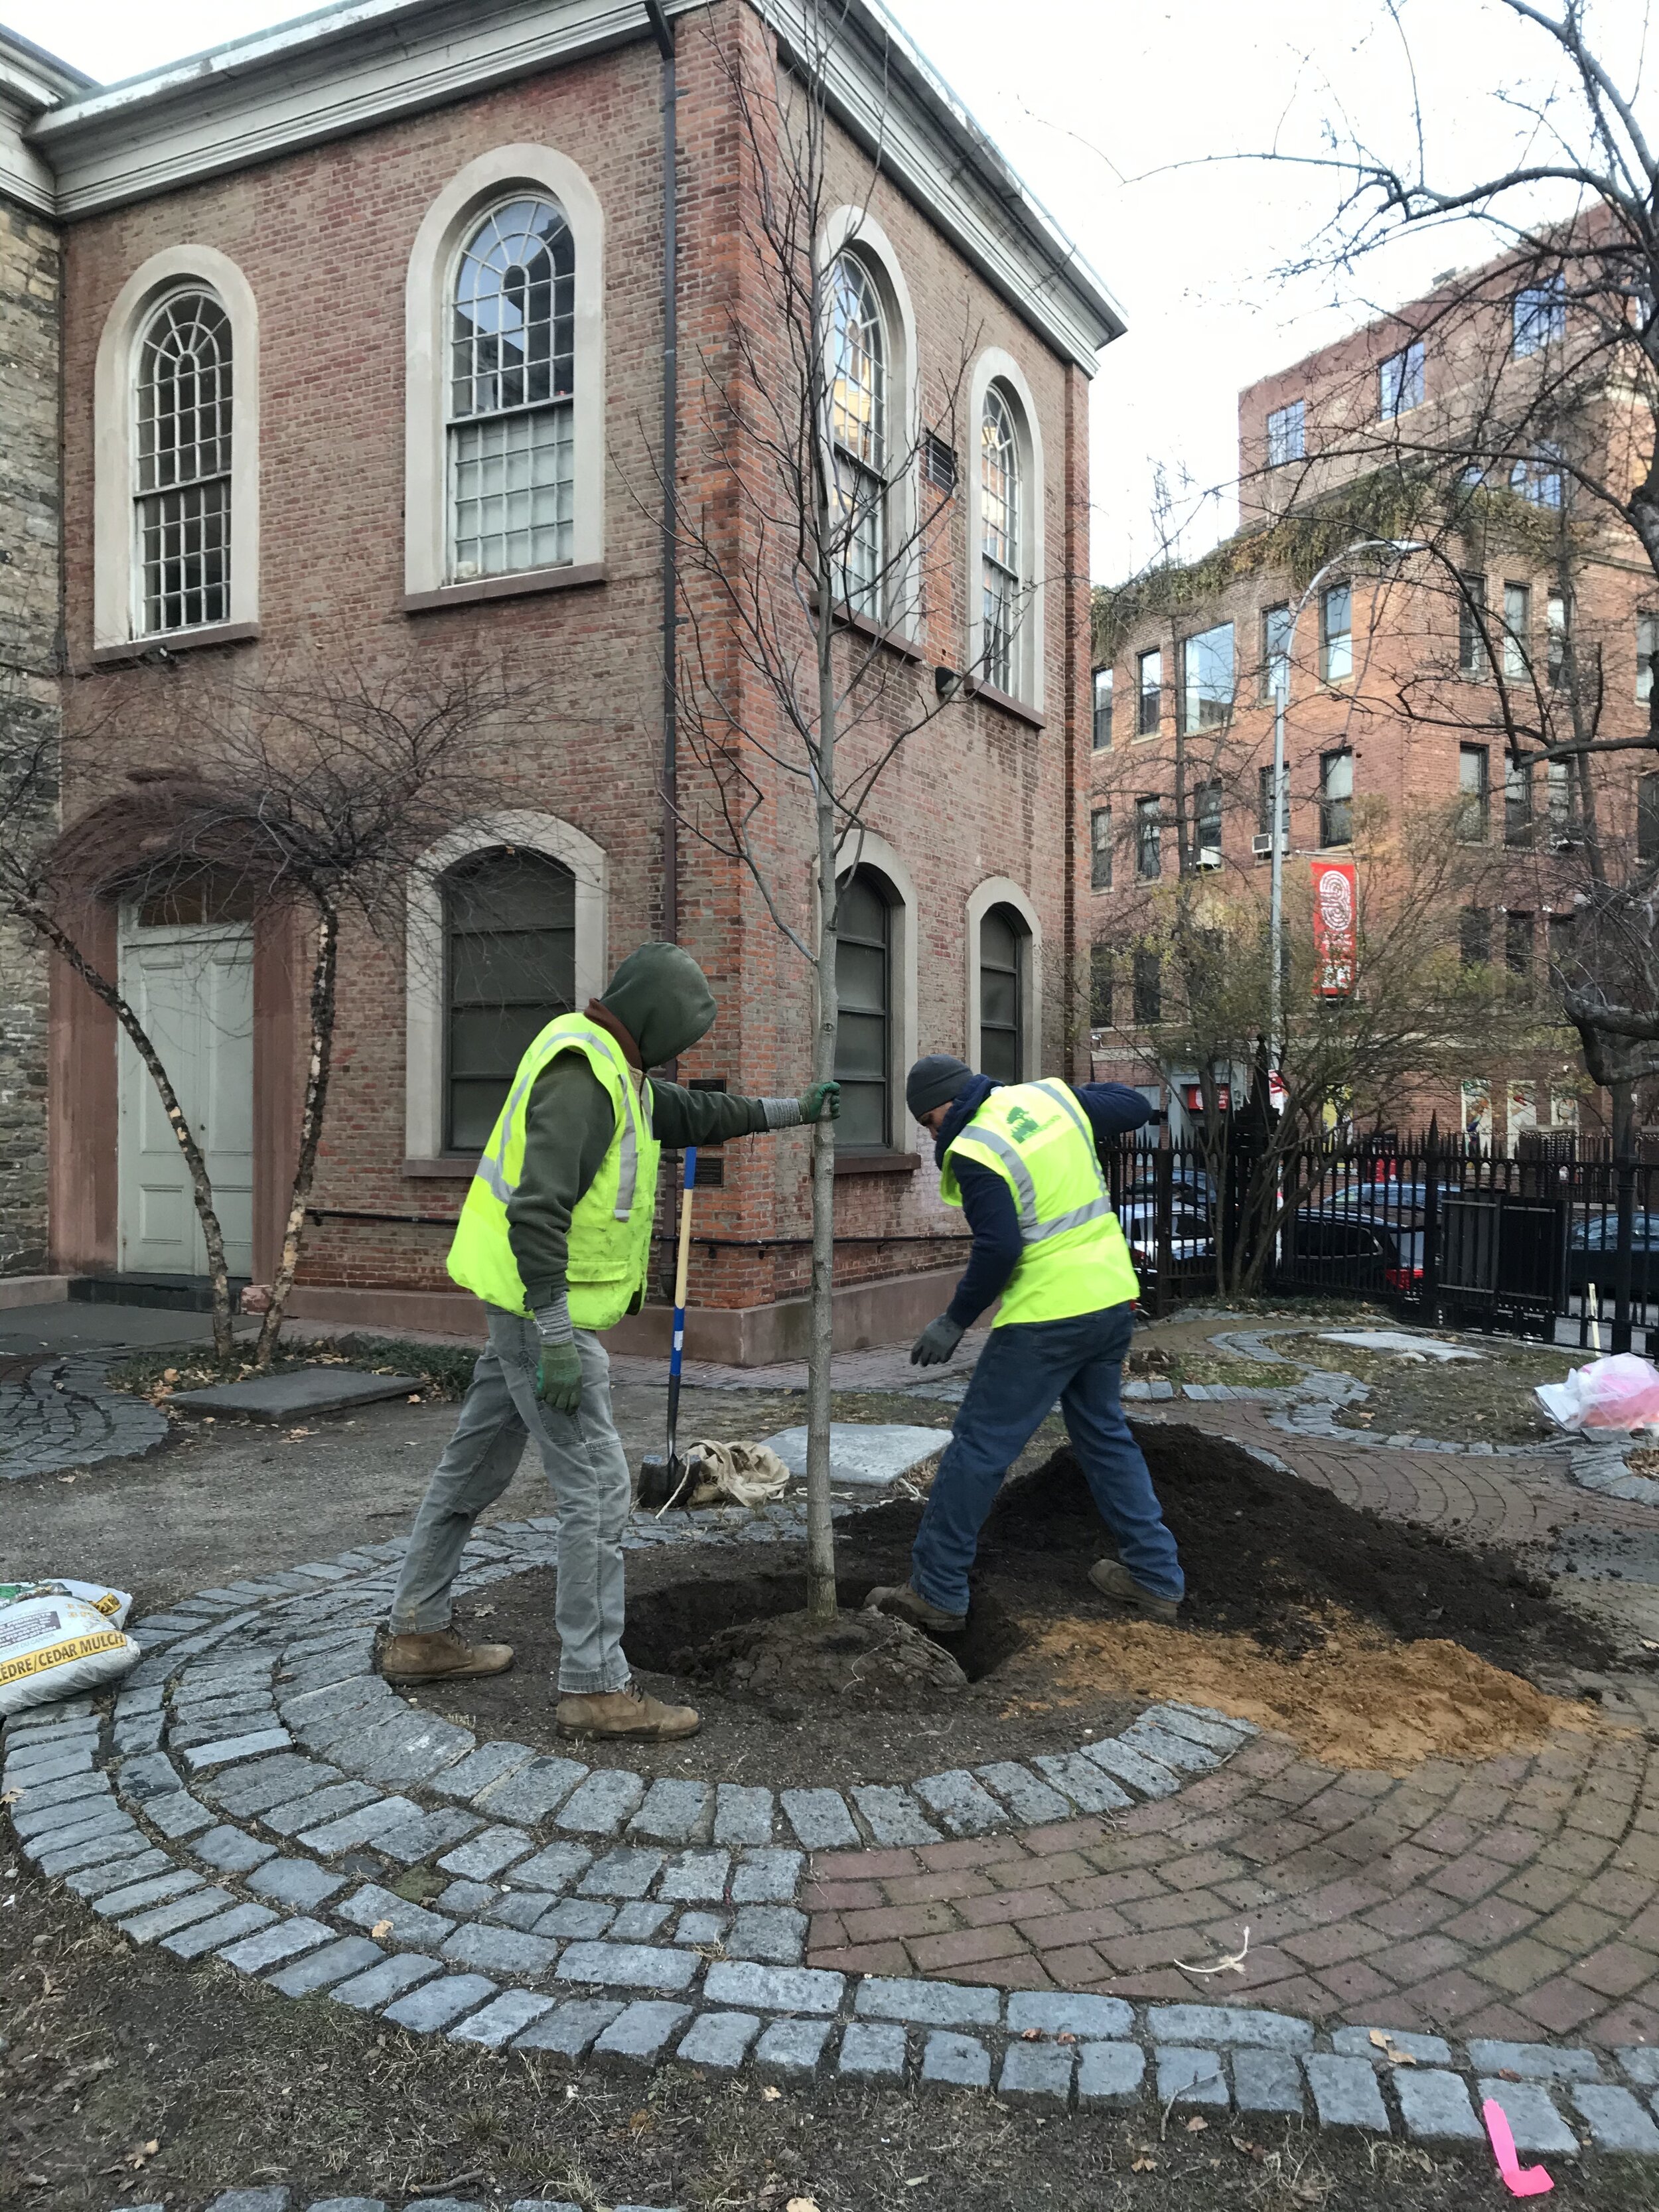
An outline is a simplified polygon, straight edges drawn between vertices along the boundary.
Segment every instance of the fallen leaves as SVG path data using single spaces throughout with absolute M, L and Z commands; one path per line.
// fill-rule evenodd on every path
M 1133 2161 L 1131 2166 L 1131 2172 L 1136 2173 L 1154 2172 L 1158 2170 L 1158 2162 L 1154 2157 L 1144 2156 Z
M 781 2095 L 781 2090 L 774 2085 L 767 2085 L 761 2089 L 763 2100 L 769 2102 L 779 2100 Z
M 1372 2045 L 1382 2051 L 1392 2065 L 1398 2066 L 1415 2066 L 1419 2063 L 1416 2057 L 1398 2046 L 1388 2032 L 1378 2029 L 1370 2031 L 1369 2040 Z
M 820 2212 L 820 2209 L 815 2198 L 806 2197 L 798 2197 L 788 2199 L 784 2212 Z
M 1187 2119 L 1186 2127 L 1188 2133 L 1197 2133 L 1207 2131 L 1210 2124 L 1201 2116 L 1195 2115 Z
M 380 1940 L 392 1934 L 393 1922 L 388 1918 L 383 1918 L 374 1923 L 370 1930 L 371 1936 L 375 1940 Z

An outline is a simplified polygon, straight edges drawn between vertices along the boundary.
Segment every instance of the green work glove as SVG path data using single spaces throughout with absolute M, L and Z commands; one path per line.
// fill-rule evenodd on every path
M 945 1314 L 938 1317 L 926 1328 L 912 1346 L 909 1364 L 925 1366 L 943 1364 L 951 1357 L 963 1334 L 963 1328 Z
M 811 1123 L 823 1119 L 835 1120 L 839 1117 L 841 1109 L 840 1085 L 835 1081 L 812 1083 L 800 1096 L 798 1102 L 802 1123 Z
M 536 1387 L 538 1398 L 552 1409 L 573 1416 L 578 1412 L 581 1397 L 582 1380 L 580 1352 L 574 1342 L 546 1344 L 542 1348 L 538 1365 Z

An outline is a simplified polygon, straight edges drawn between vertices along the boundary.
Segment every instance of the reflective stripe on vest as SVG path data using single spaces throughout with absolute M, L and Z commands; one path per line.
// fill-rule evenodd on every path
M 1070 1093 L 1062 1085 L 1042 1080 L 1025 1087 L 1038 1091 L 1066 1112 L 1086 1142 L 1098 1185 L 1097 1197 L 1083 1206 L 1048 1219 L 1039 1219 L 1034 1184 L 1027 1164 L 1017 1147 L 998 1132 L 969 1123 L 974 1141 L 994 1152 L 1005 1165 L 1013 1183 L 1022 1241 L 1028 1243 L 1042 1241 L 1082 1225 L 1111 1211 L 1111 1201 L 1100 1170 L 1091 1130 Z
M 507 1177 L 503 1164 L 509 1151 L 514 1121 L 520 1106 L 542 1071 L 544 1060 L 526 1072 L 522 1067 L 503 1109 L 491 1147 L 481 1158 L 475 1172 L 504 1205 L 516 1194 L 517 1185 Z M 633 1087 L 624 1071 L 623 1095 L 626 1117 L 620 1144 L 618 1189 L 613 1212 L 616 1219 L 629 1219 L 637 1181 L 638 1139 Z M 594 1044 L 615 1056 L 616 1041 L 597 1030 L 566 1030 L 562 1034 L 574 1042 Z

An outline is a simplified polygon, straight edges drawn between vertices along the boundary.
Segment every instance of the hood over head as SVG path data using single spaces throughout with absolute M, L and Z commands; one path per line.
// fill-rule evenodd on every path
M 702 970 L 691 956 L 676 945 L 653 940 L 639 947 L 621 963 L 599 1000 L 635 1040 L 642 1066 L 647 1068 L 672 1060 L 702 1036 L 714 1024 L 719 1008 Z

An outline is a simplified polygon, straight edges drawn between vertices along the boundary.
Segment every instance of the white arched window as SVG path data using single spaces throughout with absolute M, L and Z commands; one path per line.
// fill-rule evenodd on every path
M 1042 1057 L 1042 927 L 1036 910 L 1024 888 L 1008 878 L 994 878 L 981 882 L 969 896 L 966 912 L 968 1054 L 973 1066 L 1000 1082 L 1031 1081 L 1040 1075 Z
M 112 304 L 100 336 L 94 374 L 94 642 L 96 651 L 118 657 L 149 639 L 211 639 L 252 635 L 258 613 L 258 351 L 257 307 L 246 280 L 229 258 L 205 245 L 165 248 L 131 274 Z
M 448 443 L 448 575 L 456 583 L 571 562 L 574 530 L 574 249 L 564 212 L 550 197 L 521 195 L 493 207 L 472 229 L 459 256 L 453 284 Z
M 233 436 L 233 343 L 229 319 L 211 293 L 193 288 L 167 297 L 150 316 L 140 341 L 137 373 L 135 496 L 140 633 L 149 635 L 196 628 L 228 620 Z
M 879 621 L 885 614 L 887 556 L 886 508 L 888 346 L 879 299 L 871 272 L 856 256 L 843 252 L 832 263 L 829 277 L 830 337 L 829 380 L 830 456 L 840 599 L 848 608 Z
M 984 679 L 1007 694 L 1017 691 L 1015 637 L 1021 617 L 1020 461 L 1014 421 L 1008 398 L 998 384 L 987 389 L 981 417 L 980 440 L 982 665 Z

